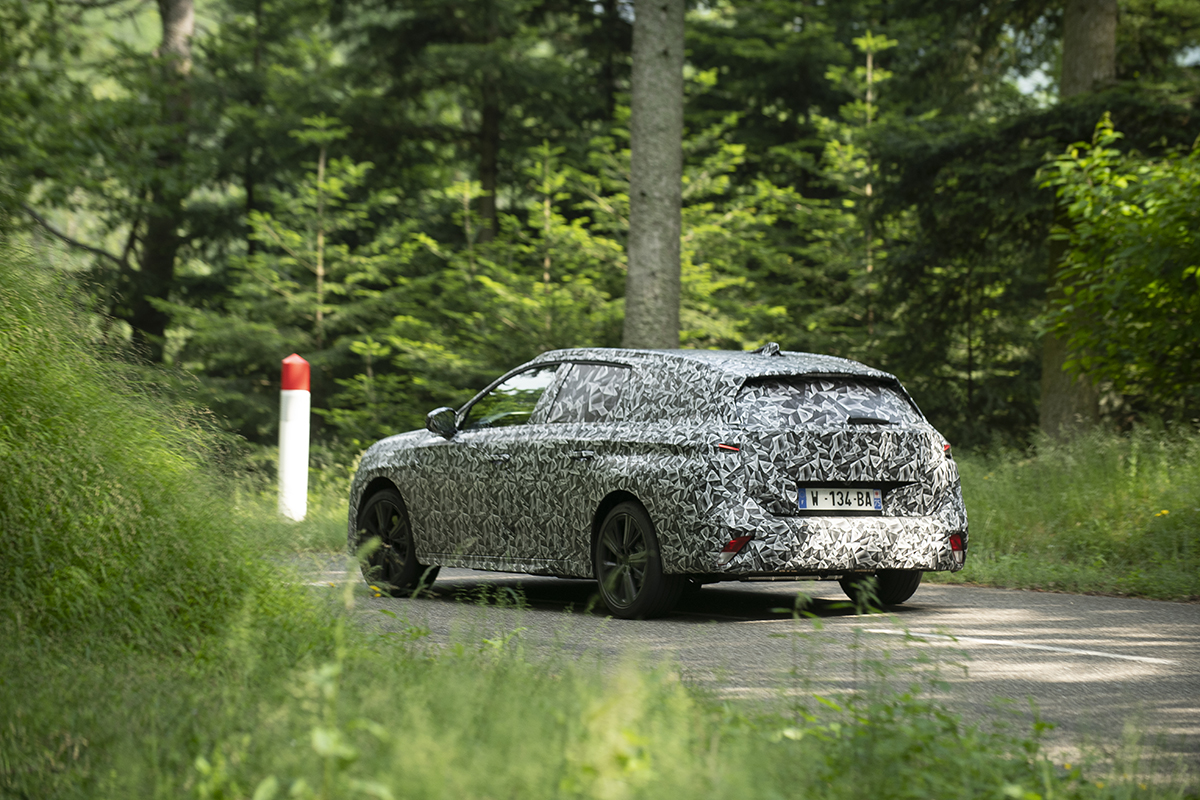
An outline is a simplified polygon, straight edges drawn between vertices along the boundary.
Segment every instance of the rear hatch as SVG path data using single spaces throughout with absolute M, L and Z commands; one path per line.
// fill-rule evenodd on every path
M 943 441 L 896 382 L 851 376 L 757 378 L 746 381 L 736 398 L 736 410 L 747 437 L 741 451 L 749 494 L 769 512 L 778 515 L 903 515 L 932 513 L 934 473 L 943 459 Z

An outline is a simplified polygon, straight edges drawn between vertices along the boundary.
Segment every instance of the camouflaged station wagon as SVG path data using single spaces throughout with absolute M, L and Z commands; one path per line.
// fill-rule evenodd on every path
M 349 546 L 354 553 L 364 546 L 363 576 L 393 594 L 408 595 L 433 582 L 440 566 L 596 579 L 605 605 L 617 617 L 644 618 L 668 613 L 682 593 L 712 582 L 784 578 L 837 580 L 853 599 L 899 604 L 915 592 L 924 571 L 961 570 L 967 549 L 967 521 L 957 469 L 948 442 L 928 423 L 895 376 L 840 357 L 788 352 L 770 344 L 756 351 L 577 349 L 547 352 L 501 377 L 457 411 L 445 407 L 429 413 L 426 428 L 383 439 L 365 451 L 350 495 Z

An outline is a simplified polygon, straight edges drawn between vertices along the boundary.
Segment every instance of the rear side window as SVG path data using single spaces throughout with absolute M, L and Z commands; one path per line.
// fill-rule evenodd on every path
M 551 423 L 596 422 L 613 421 L 619 399 L 628 377 L 629 368 L 613 365 L 576 363 L 572 365 L 561 386 L 547 420 Z
M 785 428 L 800 426 L 831 426 L 878 421 L 904 424 L 921 422 L 920 415 L 904 395 L 894 387 L 879 383 L 859 381 L 852 378 L 773 378 L 755 381 L 744 386 L 737 398 L 738 415 L 743 424 L 754 427 Z

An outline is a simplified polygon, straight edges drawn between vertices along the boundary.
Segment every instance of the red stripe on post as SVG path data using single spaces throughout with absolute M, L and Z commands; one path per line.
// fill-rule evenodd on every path
M 308 361 L 294 353 L 282 360 L 282 390 L 299 390 L 310 391 L 310 366 Z

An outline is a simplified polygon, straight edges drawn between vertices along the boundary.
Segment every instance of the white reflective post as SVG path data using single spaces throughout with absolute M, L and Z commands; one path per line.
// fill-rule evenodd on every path
M 306 517 L 310 422 L 310 366 L 306 360 L 294 353 L 282 361 L 281 405 L 278 455 L 279 496 L 278 507 L 281 514 L 293 520 L 300 521 Z

